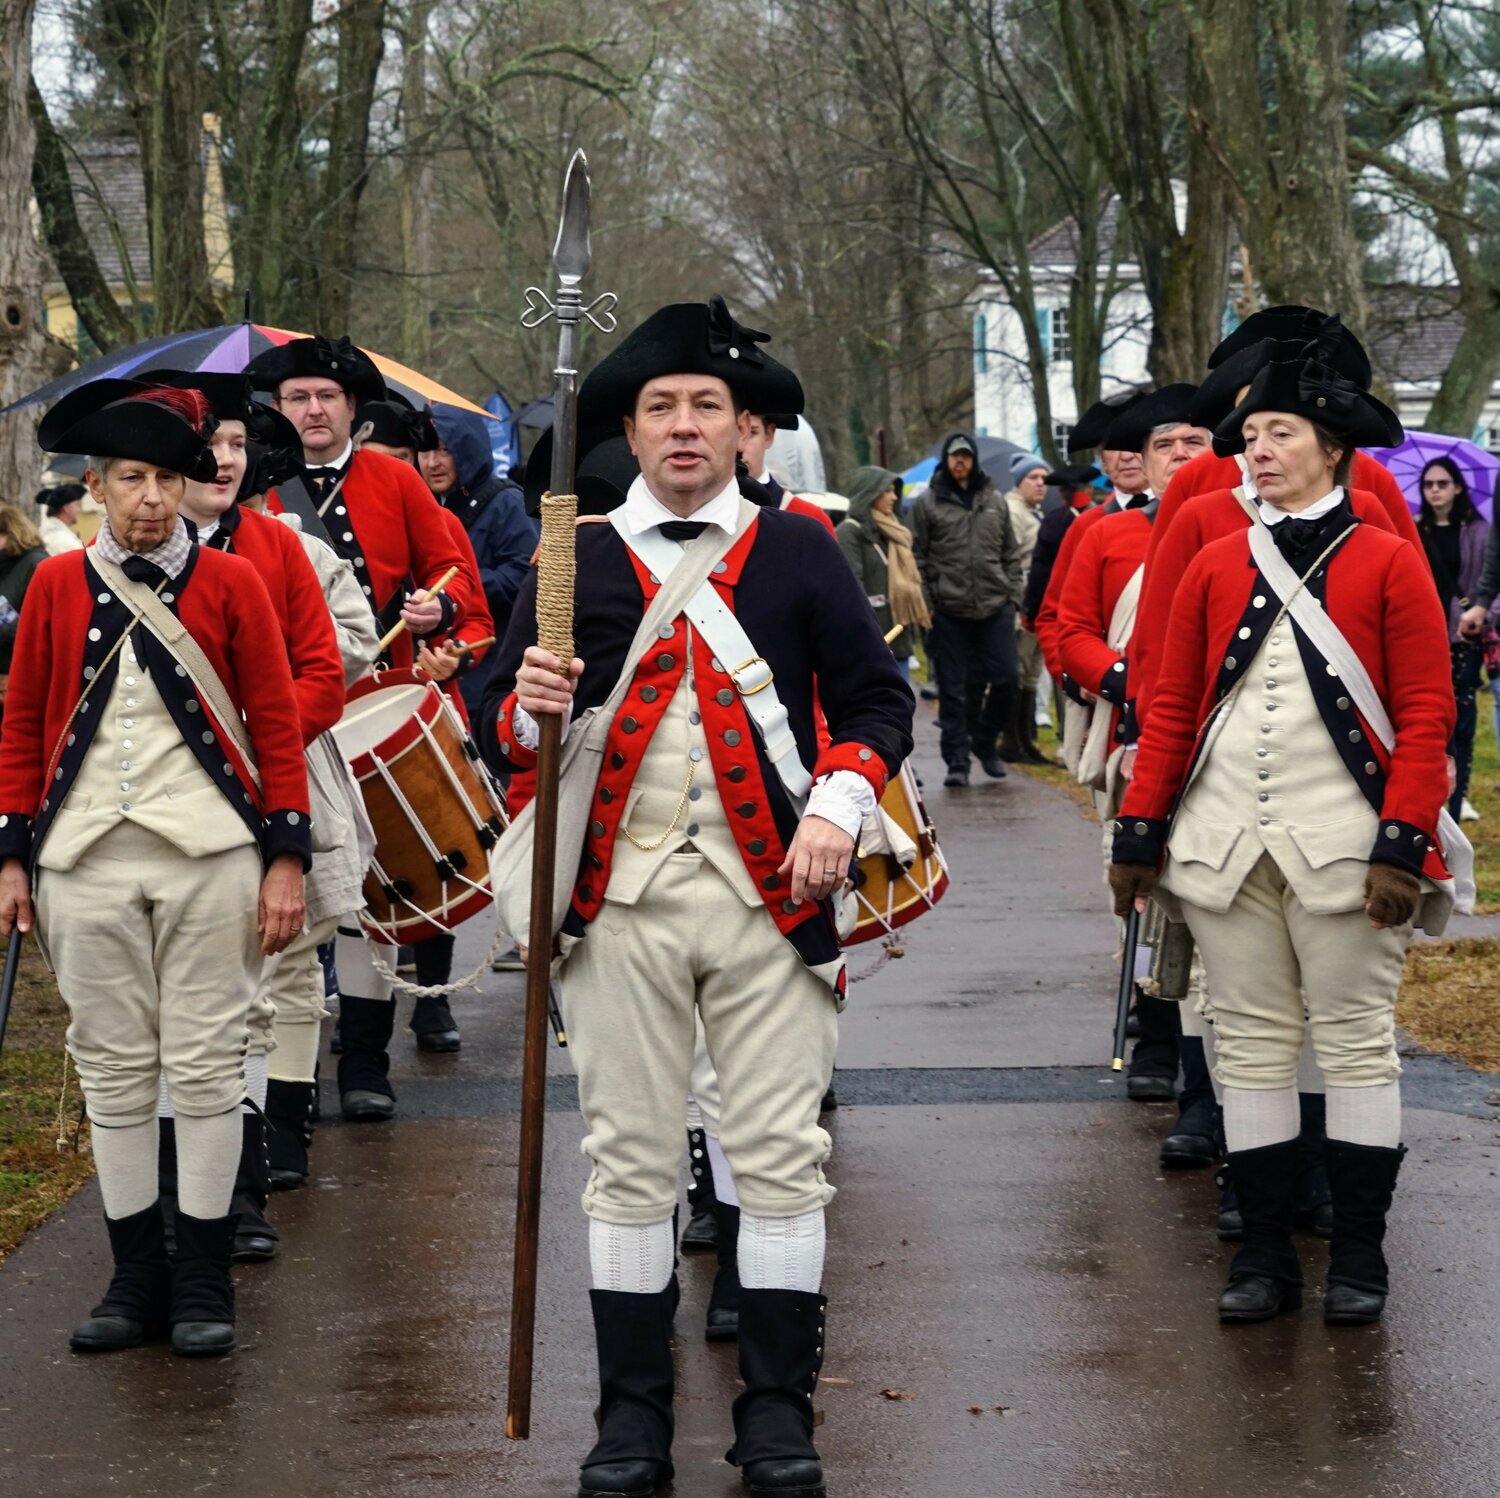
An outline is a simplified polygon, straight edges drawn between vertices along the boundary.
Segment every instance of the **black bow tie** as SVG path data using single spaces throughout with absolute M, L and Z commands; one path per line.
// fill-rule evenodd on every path
M 1327 515 L 1310 520 L 1286 519 L 1279 522 L 1272 528 L 1272 534 L 1278 549 L 1286 560 L 1295 566 L 1299 566 L 1312 557 L 1323 541 L 1328 528 L 1326 524 Z
M 167 575 L 164 570 L 143 556 L 133 555 L 126 557 L 121 565 L 126 576 L 134 582 L 143 583 L 155 588 L 165 583 Z
M 671 541 L 688 542 L 697 539 L 707 527 L 707 522 L 677 521 L 662 523 L 659 528 L 662 535 Z

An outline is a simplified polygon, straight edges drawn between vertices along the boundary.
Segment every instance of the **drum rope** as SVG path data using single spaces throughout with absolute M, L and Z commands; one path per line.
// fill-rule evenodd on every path
M 501 929 L 497 920 L 495 930 L 487 951 L 479 966 L 464 978 L 437 985 L 415 985 L 402 978 L 378 953 L 373 942 L 367 943 L 370 961 L 378 973 L 391 983 L 393 990 L 419 998 L 445 997 L 466 989 L 479 990 L 479 979 L 490 967 L 493 961 L 508 944 L 510 939 Z

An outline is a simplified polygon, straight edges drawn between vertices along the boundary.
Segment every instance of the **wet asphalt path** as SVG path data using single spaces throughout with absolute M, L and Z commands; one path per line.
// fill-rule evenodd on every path
M 1408 1058 L 1408 1159 L 1389 1238 L 1396 1290 L 1383 1327 L 1334 1333 L 1321 1326 L 1316 1292 L 1303 1313 L 1263 1327 L 1221 1331 L 1212 1310 L 1229 1252 L 1212 1237 L 1214 1194 L 1204 1174 L 1161 1176 L 1155 1154 L 1171 1110 L 1127 1104 L 1108 1069 L 1113 937 L 1102 907 L 1097 829 L 1055 790 L 1018 777 L 930 798 L 956 882 L 939 912 L 909 930 L 908 955 L 856 986 L 844 1021 L 831 1173 L 841 1192 L 830 1213 L 829 1336 L 820 1438 L 832 1498 L 1282 1498 L 1490 1498 L 1500 1487 L 1500 1140 L 1490 1099 L 1500 1081 L 1432 1057 Z M 217 1364 L 174 1359 L 160 1345 L 103 1360 L 70 1356 L 65 1339 L 108 1277 L 96 1192 L 90 1187 L 0 1268 L 0 1492 L 20 1498 L 228 1493 L 327 1498 L 568 1498 L 595 1404 L 578 1122 L 566 1056 L 552 1054 L 534 1439 L 510 1444 L 503 1436 L 520 977 L 506 973 L 455 1002 L 466 1045 L 459 1058 L 426 1058 L 397 1045 L 402 1120 L 393 1128 L 326 1126 L 315 1145 L 316 1185 L 274 1201 L 283 1248 L 275 1264 L 239 1270 L 241 1351 Z M 678 1342 L 678 1498 L 726 1498 L 742 1489 L 723 1459 L 736 1384 L 733 1352 L 699 1337 L 712 1265 L 685 1259 Z M 468 932 L 458 954 L 477 963 L 485 936 Z M 1307 1240 L 1306 1273 L 1320 1277 L 1322 1246 Z M 935 734 L 921 729 L 931 785 Z

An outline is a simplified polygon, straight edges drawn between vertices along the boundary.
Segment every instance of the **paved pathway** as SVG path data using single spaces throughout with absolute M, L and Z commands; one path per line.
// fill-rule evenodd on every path
M 1203 1175 L 1161 1177 L 1154 1156 L 1170 1110 L 1126 1104 L 1107 1069 L 1113 936 L 1102 909 L 1096 829 L 1058 792 L 1018 776 L 931 801 L 957 881 L 942 910 L 911 930 L 908 956 L 855 988 L 843 1029 L 829 1258 L 830 1336 L 821 1438 L 833 1498 L 1291 1498 L 1491 1498 L 1500 1488 L 1500 1142 L 1489 1101 L 1498 1083 L 1432 1057 L 1409 1060 L 1408 1162 L 1390 1236 L 1397 1291 L 1384 1327 L 1334 1334 L 1321 1325 L 1316 1306 L 1266 1327 L 1221 1331 L 1212 1313 L 1228 1252 L 1212 1238 L 1213 1194 Z M 519 978 L 497 974 L 455 1006 L 467 1038 L 460 1058 L 422 1058 L 402 1049 L 395 1072 L 404 1116 L 394 1128 L 328 1126 L 316 1144 L 317 1186 L 275 1200 L 284 1249 L 276 1264 L 239 1271 L 242 1350 L 218 1364 L 174 1360 L 160 1345 L 112 1358 L 75 1359 L 64 1341 L 106 1279 L 97 1195 L 90 1187 L 0 1268 L 0 1491 L 23 1498 L 230 1492 L 313 1498 L 569 1498 L 595 1398 L 579 1193 L 584 1177 L 566 1058 L 553 1054 L 536 1413 L 530 1443 L 507 1443 L 503 1428 Z M 678 1340 L 678 1498 L 726 1498 L 742 1489 L 724 1461 L 734 1355 L 698 1338 L 711 1266 L 687 1259 Z M 1320 1275 L 1322 1246 L 1307 1242 L 1307 1274 Z

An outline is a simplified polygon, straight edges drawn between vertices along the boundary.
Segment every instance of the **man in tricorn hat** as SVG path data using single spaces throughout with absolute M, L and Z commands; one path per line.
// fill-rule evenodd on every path
M 531 770 L 541 713 L 573 715 L 604 702 L 622 675 L 630 686 L 609 731 L 584 848 L 558 850 L 580 870 L 563 929 L 562 995 L 593 1169 L 586 1190 L 601 1389 L 598 1441 L 583 1463 L 581 1496 L 648 1494 L 671 1476 L 673 1218 L 697 1012 L 721 1083 L 721 1139 L 741 1198 L 739 1359 L 745 1390 L 735 1402 L 733 1460 L 756 1495 L 822 1495 L 811 1399 L 823 1353 L 824 1207 L 834 1193 L 821 1172 L 832 1145 L 817 1116 L 831 1072 L 844 970 L 828 900 L 846 876 L 861 821 L 911 748 L 912 699 L 859 585 L 831 537 L 803 519 L 743 501 L 734 460 L 751 409 L 800 410 L 801 386 L 716 299 L 661 308 L 599 364 L 580 389 L 580 420 L 621 424 L 642 470 L 609 522 L 578 529 L 575 634 L 580 659 L 564 664 L 536 646 L 536 578 L 525 583 L 484 698 L 483 745 L 497 769 Z M 705 580 L 682 612 L 662 620 L 642 660 L 628 650 L 658 592 L 679 565 Z M 813 679 L 832 742 L 819 754 L 814 723 Z
M 0 761 L 0 934 L 31 927 L 33 876 L 37 929 L 72 1017 L 67 1040 L 86 1095 L 115 1273 L 100 1306 L 72 1335 L 76 1351 L 111 1351 L 135 1346 L 171 1323 L 173 1348 L 184 1356 L 223 1353 L 235 1346 L 230 1257 L 236 1224 L 230 1201 L 240 1154 L 247 1015 L 263 956 L 284 949 L 304 923 L 303 874 L 310 857 L 309 805 L 297 705 L 285 646 L 267 592 L 249 562 L 194 546 L 178 511 L 186 479 L 212 482 L 218 467 L 206 441 L 214 417 L 200 393 L 107 381 L 84 387 L 55 406 L 38 430 L 44 448 L 92 454 L 87 481 L 107 516 L 94 547 L 42 563 L 22 617 Z M 164 1074 L 176 1109 L 180 1183 L 170 1261 L 157 1202 L 158 1080 Z

